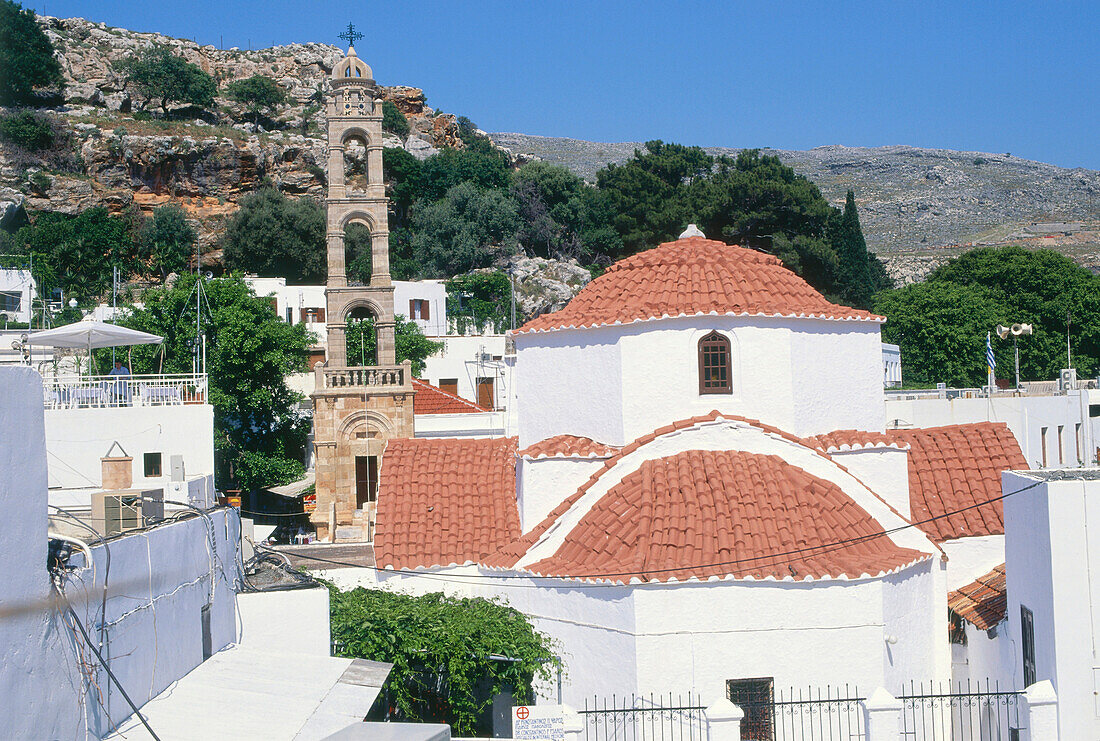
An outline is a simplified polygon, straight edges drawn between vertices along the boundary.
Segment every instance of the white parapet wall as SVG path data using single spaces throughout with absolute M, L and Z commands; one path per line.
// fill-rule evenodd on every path
M 242 647 L 278 652 L 330 656 L 330 641 L 329 590 L 321 585 L 314 588 L 264 592 L 244 592 L 237 595 L 238 627 L 238 642 Z

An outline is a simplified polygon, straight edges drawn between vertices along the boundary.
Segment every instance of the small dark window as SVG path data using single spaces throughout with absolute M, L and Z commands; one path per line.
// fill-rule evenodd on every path
M 1090 418 L 1100 417 L 1100 404 L 1089 404 L 1089 414 Z
M 149 479 L 162 476 L 162 455 L 159 451 L 154 453 L 145 453 L 143 457 L 144 469 L 144 476 Z
M 1030 686 L 1036 682 L 1036 670 L 1034 636 L 1034 620 L 1032 611 L 1025 606 L 1021 605 L 1021 640 L 1024 687 Z
M 376 502 L 377 498 L 378 474 L 378 458 L 374 456 L 355 456 L 356 472 L 356 496 L 357 508 L 361 508 L 369 502 Z
M 426 299 L 409 299 L 409 305 L 410 309 L 409 314 L 409 319 L 430 320 L 430 314 L 429 301 Z
M 699 367 L 699 394 L 732 394 L 730 341 L 726 337 L 717 332 L 711 332 L 700 340 L 698 345 Z
M 964 620 L 954 610 L 948 609 L 949 631 L 949 639 L 952 644 L 966 645 L 967 643 L 965 624 Z
M 772 741 L 775 737 L 773 719 L 775 710 L 773 685 L 775 679 L 770 678 L 736 679 L 727 680 L 727 696 L 730 701 L 742 709 L 744 716 L 741 725 L 741 738 L 753 741 Z

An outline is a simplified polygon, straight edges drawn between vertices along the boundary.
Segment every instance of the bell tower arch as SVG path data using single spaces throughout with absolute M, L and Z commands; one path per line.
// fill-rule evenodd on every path
M 326 362 L 315 365 L 314 436 L 316 471 L 316 507 L 311 516 L 321 539 L 369 540 L 373 531 L 374 509 L 372 471 L 376 472 L 387 438 L 413 436 L 413 393 L 410 362 L 396 363 L 394 290 L 389 270 L 387 202 L 383 177 L 381 90 L 374 81 L 372 69 L 359 58 L 350 44 L 346 55 L 333 67 L 326 104 L 328 181 L 326 239 L 328 277 L 325 291 L 327 330 Z M 353 222 L 369 229 L 371 249 L 371 276 L 366 286 L 348 279 L 346 263 L 346 230 Z M 376 343 L 375 357 L 347 357 L 347 321 L 362 315 L 372 317 Z M 351 45 L 360 36 L 350 24 L 345 35 Z

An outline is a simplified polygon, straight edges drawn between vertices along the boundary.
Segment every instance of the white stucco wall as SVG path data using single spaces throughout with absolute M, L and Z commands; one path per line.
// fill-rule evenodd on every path
M 990 631 L 980 630 L 968 622 L 964 622 L 967 640 L 965 645 L 953 644 L 952 682 L 965 687 L 968 681 L 973 685 L 980 683 L 984 690 L 987 680 L 991 686 L 1009 690 L 1022 688 L 1022 672 L 1019 659 L 1019 643 L 1010 639 L 1014 632 L 1019 633 L 1019 620 L 1010 615 Z
M 890 427 L 927 427 L 988 421 L 1005 423 L 1014 434 L 1030 467 L 1036 469 L 1042 466 L 1042 429 L 1047 428 L 1047 468 L 1072 467 L 1077 465 L 1077 425 L 1081 425 L 1081 454 L 1086 460 L 1096 447 L 1095 433 L 1089 424 L 1087 391 L 1072 391 L 1063 395 L 1035 396 L 995 396 L 991 398 L 965 398 L 951 399 L 930 397 L 911 399 L 900 398 L 904 392 L 888 395 L 885 407 L 886 424 Z M 1063 427 L 1062 447 L 1064 463 L 1059 463 L 1057 435 L 1059 425 Z
M 320 586 L 315 588 L 265 592 L 243 592 L 237 595 L 238 628 L 237 643 L 247 648 L 265 650 L 280 653 L 297 653 L 322 656 L 330 656 L 330 631 L 329 592 L 327 588 Z
M 421 438 L 476 437 L 500 437 L 506 434 L 506 412 L 497 412 L 450 414 L 423 414 L 414 416 L 414 437 Z
M 0 450 L 0 500 L 8 525 L 0 545 L 0 570 L 5 576 L 0 589 L 0 715 L 5 720 L 4 735 L 9 738 L 70 738 L 105 735 L 110 729 L 107 714 L 116 724 L 130 715 L 130 708 L 101 672 L 98 680 L 108 714 L 99 709 L 78 668 L 77 640 L 51 604 L 49 580 L 45 567 L 47 544 L 47 490 L 46 441 L 40 376 L 28 368 L 1 368 L 0 373 L 0 430 L 19 430 L 19 435 L 5 435 Z M 201 518 L 186 519 L 109 541 L 111 559 L 103 652 L 123 686 L 139 706 L 202 661 L 202 606 L 211 604 L 211 637 L 214 651 L 230 643 L 235 635 L 235 612 L 231 588 L 240 525 L 236 513 L 225 509 L 211 512 L 216 554 L 211 555 L 208 524 Z M 107 573 L 106 546 L 91 544 L 95 568 L 67 577 L 64 592 L 91 635 L 99 638 L 99 599 Z M 73 566 L 84 562 L 82 555 L 73 555 Z
M 617 327 L 520 334 L 516 339 L 518 373 L 524 378 L 520 390 L 520 446 L 557 434 L 584 435 L 620 446 L 667 423 L 716 410 L 759 420 L 801 436 L 841 429 L 882 430 L 883 424 L 881 353 L 878 323 L 710 316 L 648 321 Z M 730 338 L 732 358 L 732 394 L 699 394 L 698 340 L 714 329 Z
M 49 467 L 50 487 L 75 488 L 102 486 L 101 459 L 116 440 L 133 459 L 133 483 L 135 487 L 166 485 L 171 475 L 171 455 L 183 455 L 186 477 L 214 474 L 213 407 L 208 404 L 189 405 L 45 410 L 45 422 Z M 146 478 L 144 474 L 143 454 L 161 452 L 162 476 Z
M 884 400 L 882 376 L 880 324 L 872 322 L 835 322 L 815 320 L 791 321 L 791 356 L 794 397 L 795 434 L 805 435 L 841 429 L 879 431 L 883 430 Z
M 613 328 L 582 331 L 565 331 L 542 334 L 519 334 L 515 340 L 517 354 L 515 372 L 517 382 L 518 432 L 520 449 L 557 434 L 570 434 L 587 437 L 610 444 L 624 444 L 623 368 L 620 357 L 619 332 Z
M 517 501 L 520 516 L 521 530 L 525 532 L 540 523 L 562 501 L 571 495 L 604 465 L 605 458 L 521 458 L 517 463 Z
M 444 280 L 430 280 L 418 281 L 393 281 L 394 291 L 394 312 L 411 320 L 409 300 L 416 299 L 429 301 L 428 319 L 413 319 L 425 335 L 445 335 L 448 331 L 448 324 L 446 306 L 446 288 Z
M 1034 619 L 1036 681 L 1050 679 L 1058 696 L 1059 735 L 1067 739 L 1100 738 L 1100 715 L 1096 711 L 1096 696 L 1100 675 L 1100 661 L 1095 640 L 1100 633 L 1100 539 L 1089 527 L 1100 523 L 1100 479 L 1048 481 L 1026 473 L 1006 472 L 1001 476 L 1004 493 L 1016 492 L 1005 498 L 1006 542 L 1006 572 L 1008 583 L 1008 614 L 1011 620 L 1007 638 L 1017 645 L 1015 664 L 1020 662 L 1021 630 L 1021 604 L 1031 609 Z
M 846 468 L 854 475 L 859 478 L 903 516 L 907 518 L 911 517 L 908 474 L 908 451 L 899 448 L 885 447 L 869 447 L 846 451 L 832 451 L 828 454 L 838 463 Z
M 972 582 L 979 577 L 988 573 L 995 567 L 1005 562 L 1005 539 L 1003 535 L 989 535 L 955 539 L 946 541 L 940 544 L 948 556 L 946 582 L 948 591 L 953 591 Z
M 940 557 L 900 572 L 886 576 L 883 580 L 883 620 L 885 637 L 896 639 L 894 643 L 884 642 L 884 669 L 885 687 L 895 694 L 910 680 L 930 679 L 941 681 L 950 679 L 951 657 L 947 626 L 946 566 Z

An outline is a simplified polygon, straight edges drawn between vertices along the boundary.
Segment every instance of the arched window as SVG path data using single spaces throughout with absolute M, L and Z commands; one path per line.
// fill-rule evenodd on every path
M 350 77 L 351 75 L 351 69 L 350 64 L 345 70 L 344 76 L 346 77 Z
M 698 344 L 699 372 L 699 394 L 732 394 L 732 373 L 731 348 L 729 339 L 716 331 L 712 331 L 701 339 Z

